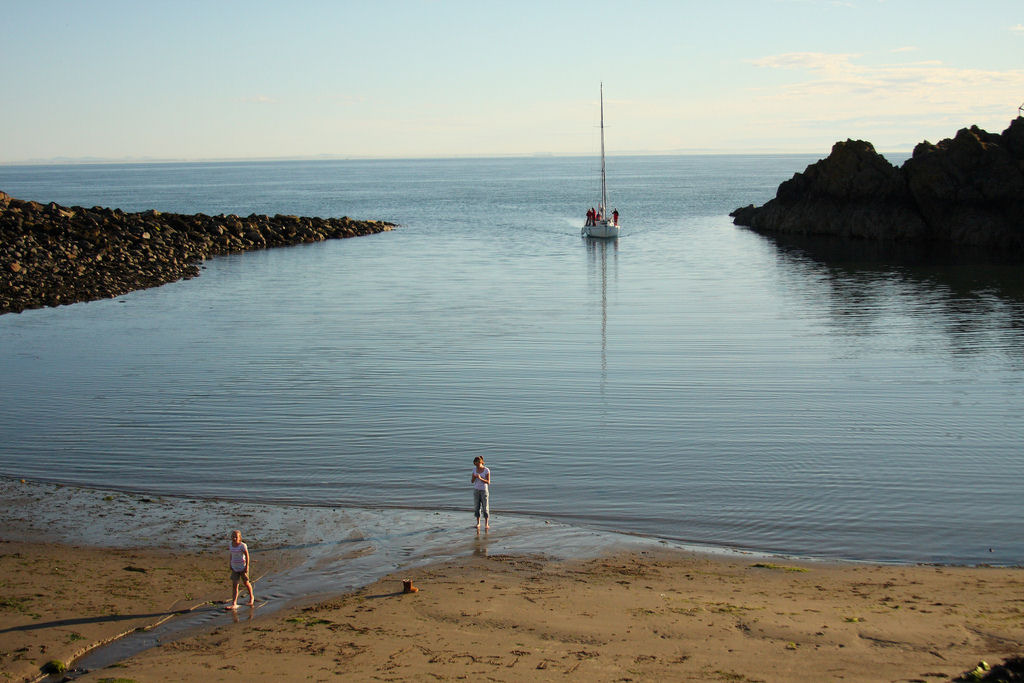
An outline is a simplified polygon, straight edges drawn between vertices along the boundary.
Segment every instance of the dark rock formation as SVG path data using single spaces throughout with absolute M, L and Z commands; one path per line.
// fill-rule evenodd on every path
M 923 141 L 901 168 L 894 167 L 867 142 L 849 140 L 835 144 L 830 155 L 780 185 L 776 197 L 761 207 L 751 205 L 732 212 L 735 223 L 763 232 L 810 235 L 819 234 L 892 241 L 923 241 L 1024 252 L 1024 118 L 1019 117 L 1001 134 L 992 134 L 976 127 L 960 130 L 953 139 L 946 139 L 935 145 Z
M 89 209 L 17 200 L 0 191 L 0 313 L 107 298 L 197 275 L 200 261 L 217 255 L 391 231 L 393 223 L 290 216 L 185 215 L 152 211 L 133 213 L 97 207 Z

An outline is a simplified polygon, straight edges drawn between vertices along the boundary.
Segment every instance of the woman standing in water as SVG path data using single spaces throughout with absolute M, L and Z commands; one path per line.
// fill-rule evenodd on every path
M 484 459 L 480 456 L 476 456 L 473 461 L 475 467 L 472 474 L 471 481 L 474 487 L 474 511 L 476 518 L 476 529 L 479 530 L 480 526 L 480 517 L 483 516 L 485 525 L 485 531 L 489 531 L 489 496 L 490 470 L 484 466 Z

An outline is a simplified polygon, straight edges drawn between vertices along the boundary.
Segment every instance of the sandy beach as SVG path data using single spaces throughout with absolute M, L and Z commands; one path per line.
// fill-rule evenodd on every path
M 311 596 L 279 611 L 241 610 L 234 618 L 139 653 L 109 667 L 84 674 L 79 680 L 446 680 L 450 679 L 619 681 L 668 680 L 777 681 L 948 681 L 985 660 L 994 665 L 1024 650 L 1024 573 L 1015 568 L 840 564 L 662 550 L 635 550 L 582 559 L 557 560 L 539 556 L 490 553 L 484 550 L 436 564 L 398 570 L 355 591 L 335 596 Z M 137 496 L 6 481 L 0 564 L 0 667 L 8 680 L 36 680 L 49 661 L 66 663 L 101 642 L 196 611 L 220 612 L 229 587 L 219 533 L 157 533 L 142 540 L 137 525 L 156 525 L 153 515 L 138 513 Z M 202 501 L 161 502 L 188 528 L 224 528 L 238 510 L 207 510 Z M 258 558 L 269 573 L 297 565 L 294 546 Z M 72 520 L 63 525 L 39 518 L 50 508 Z M 282 525 L 280 533 L 294 537 L 301 525 L 294 520 Z M 261 522 L 273 531 L 278 514 L 269 509 Z M 418 592 L 402 594 L 402 579 L 412 579 Z M 91 533 L 74 528 L 95 517 Z M 106 524 L 126 529 L 123 535 L 104 530 Z M 106 548 L 93 535 L 110 533 Z M 503 533 L 497 517 L 491 535 Z M 71 543 L 76 535 L 90 544 Z

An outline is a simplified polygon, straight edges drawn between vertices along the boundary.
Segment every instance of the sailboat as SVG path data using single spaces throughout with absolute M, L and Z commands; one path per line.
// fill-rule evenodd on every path
M 581 232 L 582 236 L 597 238 L 618 238 L 620 229 L 617 211 L 610 218 L 607 214 L 607 193 L 604 130 L 603 99 L 603 81 L 600 86 L 601 140 L 601 199 L 595 212 L 588 212 L 588 217 L 586 223 Z

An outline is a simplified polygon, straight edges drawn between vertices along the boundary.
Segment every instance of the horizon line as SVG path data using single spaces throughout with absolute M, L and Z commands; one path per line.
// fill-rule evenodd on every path
M 596 156 L 591 153 L 559 153 L 534 152 L 530 153 L 502 153 L 392 156 L 388 155 L 332 154 L 231 157 L 157 157 L 153 156 L 103 157 L 84 156 L 80 157 L 56 157 L 0 161 L 0 166 L 86 165 L 97 164 L 226 163 L 280 162 L 295 161 L 390 161 L 415 160 L 501 159 L 582 158 Z M 765 148 L 742 151 L 717 148 L 689 148 L 684 149 L 661 151 L 638 150 L 609 153 L 607 157 L 656 156 L 736 156 L 781 155 L 805 156 L 817 154 L 828 156 L 832 149 L 821 152 L 807 150 L 803 151 L 781 148 Z M 877 151 L 881 154 L 910 154 L 913 148 L 899 148 Z

